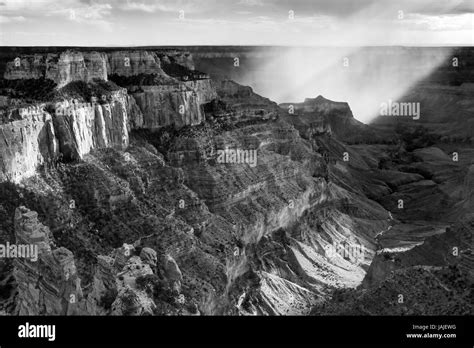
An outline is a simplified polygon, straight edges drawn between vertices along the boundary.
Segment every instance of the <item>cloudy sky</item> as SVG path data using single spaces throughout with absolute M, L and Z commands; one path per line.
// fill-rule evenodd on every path
M 419 46 L 474 45 L 474 0 L 260 0 L 0 0 L 0 45 L 22 46 L 27 45 L 121 46 L 130 45 L 330 45 L 342 46 L 375 45 L 412 45 Z

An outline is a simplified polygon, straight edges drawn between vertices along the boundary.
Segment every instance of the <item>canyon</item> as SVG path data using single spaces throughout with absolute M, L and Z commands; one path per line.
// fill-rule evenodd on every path
M 472 314 L 474 198 L 474 139 L 470 74 L 457 86 L 438 85 L 444 70 L 406 92 L 406 98 L 421 102 L 421 120 L 377 119 L 370 125 L 356 120 L 349 104 L 317 95 L 278 104 L 239 82 L 240 76 L 224 76 L 229 58 L 243 53 L 224 49 L 205 52 L 193 48 L 93 49 L 4 49 L 1 55 L 0 116 L 0 243 L 36 244 L 40 253 L 37 262 L 25 259 L 0 259 L 0 313 L 10 315 L 211 315 Z M 217 155 L 226 148 L 256 152 L 256 163 L 221 163 Z

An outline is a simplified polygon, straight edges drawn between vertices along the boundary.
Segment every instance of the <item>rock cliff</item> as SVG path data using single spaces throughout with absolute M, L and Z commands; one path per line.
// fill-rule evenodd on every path
M 129 116 L 130 106 L 126 91 L 122 89 L 117 91 L 109 96 L 109 102 L 102 104 L 96 103 L 92 104 L 76 105 L 68 102 L 56 104 L 56 117 L 53 118 L 54 127 L 56 131 L 60 152 L 65 160 L 71 160 L 80 159 L 94 148 L 117 147 L 123 149 L 127 147 L 129 142 L 128 128 L 129 126 Z
M 1 158 L 0 179 L 17 182 L 22 179 L 33 175 L 38 166 L 54 163 L 58 160 L 73 160 L 80 159 L 94 148 L 114 147 L 123 148 L 128 146 L 129 113 L 139 112 L 130 103 L 125 91 L 120 90 L 111 94 L 109 102 L 101 104 L 75 104 L 68 99 L 54 105 L 55 109 L 48 108 L 46 104 L 38 104 L 33 107 L 9 108 L 2 117 L 7 121 L 0 125 L 0 137 L 2 144 L 0 148 Z
M 53 80 L 60 88 L 73 81 L 82 81 L 89 82 L 95 79 L 107 80 L 107 57 L 104 53 L 92 52 L 85 52 L 67 51 L 60 54 L 35 55 L 25 56 L 15 58 L 12 62 L 8 62 L 4 74 L 4 79 L 33 79 L 44 78 Z
M 175 86 L 141 86 L 142 92 L 133 93 L 133 96 L 143 115 L 140 121 L 135 121 L 134 125 L 138 128 L 157 129 L 164 126 L 174 126 L 180 128 L 186 125 L 199 125 L 205 118 L 200 106 L 201 99 L 195 91 L 187 88 L 183 85 L 177 85 Z
M 107 61 L 107 71 L 110 75 L 114 74 L 124 76 L 132 76 L 142 74 L 147 74 L 166 75 L 161 68 L 160 59 L 155 52 L 139 51 L 115 51 L 108 54 Z
M 9 109 L 6 116 L 11 122 L 0 124 L 0 136 L 2 143 L 0 147 L 0 160 L 1 164 L 0 179 L 2 181 L 9 180 L 17 182 L 23 178 L 31 176 L 35 173 L 37 166 L 45 163 L 50 160 L 55 159 L 59 153 L 59 146 L 55 132 L 52 116 L 40 107 L 30 108 Z
M 82 292 L 80 280 L 78 276 L 72 252 L 63 247 L 55 248 L 51 240 L 51 233 L 48 228 L 38 221 L 37 213 L 20 206 L 15 213 L 15 227 L 16 243 L 37 248 L 37 259 L 16 258 L 14 262 L 14 276 L 18 285 L 18 299 L 16 311 L 20 315 L 68 315 L 81 314 L 76 305 L 82 300 Z
M 11 180 L 16 182 L 33 174 L 38 166 L 51 164 L 60 161 L 80 160 L 93 149 L 112 147 L 124 149 L 129 145 L 129 132 L 134 129 L 157 129 L 169 126 L 180 127 L 201 124 L 205 119 L 202 105 L 216 98 L 215 90 L 208 78 L 182 81 L 169 76 L 161 69 L 160 58 L 157 53 L 144 51 L 118 51 L 107 53 L 67 51 L 60 54 L 22 56 L 17 60 L 8 63 L 4 76 L 5 80 L 39 79 L 52 80 L 57 84 L 51 100 L 26 102 L 20 99 L 6 98 L 1 114 L 2 121 L 0 125 L 1 153 L 0 180 Z M 170 56 L 161 55 L 161 59 L 172 59 L 174 63 L 184 61 L 182 69 L 192 71 L 192 59 L 170 51 Z M 124 77 L 119 81 L 132 91 L 105 82 L 109 76 Z M 157 85 L 132 80 L 138 76 L 151 77 Z

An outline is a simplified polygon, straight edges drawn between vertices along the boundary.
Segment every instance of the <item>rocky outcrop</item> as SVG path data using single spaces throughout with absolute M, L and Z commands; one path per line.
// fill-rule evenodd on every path
M 140 258 L 142 259 L 143 263 L 150 265 L 150 267 L 156 267 L 157 263 L 157 254 L 155 250 L 151 248 L 145 247 L 144 249 L 143 247 L 140 253 Z
M 205 116 L 202 105 L 209 102 L 217 97 L 217 95 L 214 87 L 209 79 L 200 79 L 202 80 L 179 81 L 168 81 L 162 84 L 156 85 L 145 85 L 132 87 L 131 94 L 141 113 L 135 113 L 136 117 L 131 120 L 134 128 L 157 129 L 168 126 L 173 126 L 178 129 L 184 126 L 191 126 L 201 124 L 205 120 Z M 137 88 L 138 87 L 138 91 L 132 91 Z
M 34 174 L 38 166 L 53 160 L 58 156 L 60 151 L 52 116 L 39 106 L 39 107 L 22 108 L 9 110 L 9 114 L 4 116 L 11 121 L 7 123 L 0 124 L 0 182 L 7 180 L 17 182 Z
M 160 60 L 157 54 L 153 52 L 143 51 L 115 51 L 108 54 L 108 74 L 113 74 L 123 76 L 132 76 L 142 74 L 155 74 L 160 76 L 164 76 L 166 75 L 161 68 Z
M 174 291 L 181 292 L 181 286 L 183 278 L 182 274 L 175 260 L 169 255 L 165 255 L 164 257 L 163 264 L 163 269 L 165 278 L 170 282 L 171 287 Z
M 40 78 L 45 77 L 46 70 L 46 66 L 49 66 L 50 62 L 54 60 L 55 55 L 50 54 L 50 55 L 45 56 L 37 54 L 32 55 L 17 57 L 12 61 L 7 63 L 5 68 L 4 77 L 6 79 L 36 79 Z
M 380 142 L 382 139 L 374 130 L 354 118 L 348 103 L 331 101 L 321 96 L 314 98 L 307 98 L 301 103 L 284 103 L 279 105 L 284 111 L 285 120 L 296 126 L 304 135 L 308 130 L 308 125 L 313 131 L 322 132 L 328 132 L 337 135 L 339 139 L 343 139 L 346 143 L 371 142 Z
M 60 90 L 61 101 L 53 104 L 49 103 L 36 104 L 26 108 L 16 104 L 12 98 L 5 99 L 6 107 L 1 116 L 0 133 L 0 181 L 11 180 L 17 182 L 32 175 L 38 166 L 53 163 L 58 160 L 80 160 L 93 149 L 112 147 L 123 149 L 129 145 L 129 130 L 134 129 L 157 129 L 168 126 L 182 127 L 201 124 L 205 119 L 202 105 L 216 98 L 216 92 L 209 79 L 203 79 L 180 81 L 167 76 L 161 68 L 160 58 L 157 53 L 145 51 L 115 51 L 107 54 L 96 52 L 81 52 L 70 50 L 57 54 L 22 56 L 7 64 L 4 79 L 37 79 L 41 78 L 53 80 Z M 158 85 L 144 86 L 135 86 L 136 91 L 129 95 L 125 89 L 113 87 L 99 95 L 100 102 L 91 103 L 82 96 L 78 103 L 67 97 L 68 93 L 75 97 L 84 87 L 78 86 L 67 89 L 60 88 L 78 80 L 87 83 L 94 81 L 107 81 L 109 75 L 130 77 L 137 76 L 159 76 L 165 78 Z M 167 57 L 175 64 L 184 64 L 182 69 L 192 69 L 192 56 L 170 51 L 169 56 L 161 54 L 161 60 Z M 93 84 L 86 88 L 95 89 Z
M 152 51 L 134 50 L 128 51 L 114 51 L 109 53 L 68 50 L 58 54 L 47 54 L 21 55 L 7 63 L 3 77 L 10 80 L 17 79 L 36 79 L 43 78 L 53 80 L 60 88 L 74 81 L 90 82 L 95 79 L 107 81 L 109 75 L 129 76 L 144 75 L 154 75 L 167 77 L 161 67 L 159 55 Z M 181 65 L 187 69 L 194 69 L 191 55 L 187 53 L 169 52 L 169 56 L 161 54 L 162 59 L 168 60 L 172 59 L 175 64 Z
M 436 234 L 427 238 L 423 242 L 405 249 L 381 250 L 374 259 L 361 286 L 368 288 L 382 282 L 386 279 L 396 270 L 412 267 L 419 265 L 438 267 L 453 264 L 461 264 L 469 262 L 474 235 L 471 229 L 474 223 L 471 215 L 471 218 L 466 217 L 455 224 L 444 229 L 442 233 Z
M 133 93 L 133 96 L 143 116 L 141 120 L 134 119 L 134 124 L 137 128 L 158 129 L 162 127 L 171 125 L 180 128 L 187 125 L 197 125 L 203 122 L 204 116 L 200 106 L 200 99 L 196 92 L 182 85 L 168 86 L 141 86 L 143 92 Z
M 157 129 L 172 125 L 178 128 L 189 125 L 199 125 L 206 119 L 201 105 L 216 96 L 208 79 L 184 84 L 153 86 L 141 86 L 143 92 L 137 92 L 130 96 L 125 89 L 118 89 L 107 94 L 107 101 L 98 103 L 76 103 L 70 99 L 50 105 L 44 103 L 25 108 L 9 107 L 2 117 L 6 122 L 0 124 L 0 150 L 1 154 L 0 181 L 11 180 L 17 182 L 34 174 L 37 167 L 43 164 L 53 163 L 57 160 L 64 160 L 68 161 L 81 159 L 93 149 L 112 147 L 122 149 L 129 145 L 129 132 L 133 129 Z
M 122 89 L 110 95 L 110 101 L 104 104 L 87 104 L 78 106 L 66 102 L 63 104 L 56 104 L 57 110 L 57 115 L 53 119 L 54 125 L 58 140 L 60 151 L 64 158 L 70 160 L 80 159 L 93 149 L 111 147 L 116 147 L 122 149 L 127 148 L 129 141 L 129 136 L 128 132 L 129 124 L 129 111 L 128 98 L 125 90 Z
M 143 263 L 140 257 L 136 256 L 132 256 L 127 261 L 127 262 L 123 268 L 117 275 L 118 281 L 117 280 L 118 295 L 112 305 L 111 311 L 112 315 L 142 315 L 147 314 L 151 315 L 156 307 L 153 299 L 148 296 L 145 291 L 137 288 L 136 281 L 138 277 L 142 277 L 153 274 L 153 272 L 149 265 Z
M 189 52 L 184 52 L 181 50 L 167 50 L 163 56 L 163 59 L 167 61 L 167 62 L 171 62 L 171 61 L 175 63 L 185 67 L 190 70 L 194 70 L 195 68 L 194 60 L 193 59 L 193 55 Z
M 122 89 L 109 94 L 109 102 L 101 104 L 76 104 L 68 100 L 53 105 L 57 108 L 53 111 L 44 104 L 40 104 L 34 107 L 8 109 L 3 118 L 9 121 L 0 125 L 0 181 L 10 180 L 16 182 L 33 175 L 38 166 L 45 164 L 51 164 L 58 160 L 79 160 L 93 149 L 109 147 L 126 148 L 129 142 L 129 115 L 134 115 L 135 120 L 140 118 L 139 110 L 126 94 L 126 90 Z
M 94 315 L 104 315 L 109 313 L 111 305 L 117 296 L 116 271 L 114 267 L 114 259 L 109 256 L 99 255 L 97 258 L 97 262 L 95 268 L 95 272 L 93 278 L 91 291 L 90 289 L 85 305 L 87 313 Z
M 359 288 L 343 291 L 336 291 L 330 301 L 315 307 L 312 314 L 319 315 L 336 315 L 340 314 L 349 315 L 433 315 L 440 313 L 447 315 L 471 315 L 473 311 L 471 286 L 474 284 L 473 259 L 472 253 L 474 216 L 470 214 L 451 226 L 443 233 L 426 238 L 424 242 L 406 251 L 387 251 L 378 253 L 369 268 L 362 284 Z
M 231 80 L 215 81 L 216 90 L 219 98 L 219 102 L 208 106 L 208 112 L 216 119 L 232 123 L 250 121 L 276 119 L 280 112 L 276 103 L 253 92 L 252 88 L 248 86 L 243 86 Z
M 55 248 L 51 242 L 51 234 L 48 228 L 38 221 L 37 213 L 20 206 L 15 213 L 15 227 L 16 243 L 27 245 L 37 250 L 37 259 L 15 258 L 14 263 L 14 276 L 18 284 L 18 292 L 17 311 L 19 315 L 64 315 L 81 314 L 79 304 L 82 300 L 81 280 L 78 276 L 72 252 L 63 247 Z
M 208 78 L 204 78 L 206 79 L 201 79 L 186 81 L 185 80 L 184 85 L 193 91 L 197 96 L 197 101 L 200 106 L 211 101 L 217 98 L 217 94 L 216 89 L 212 81 Z
M 4 79 L 16 79 L 43 78 L 50 79 L 57 83 L 58 87 L 62 87 L 73 81 L 82 81 L 89 82 L 95 79 L 107 80 L 107 56 L 103 53 L 91 52 L 66 51 L 60 54 L 37 55 L 18 57 L 12 62 L 8 62 L 4 75 Z
M 46 74 L 46 78 L 54 80 L 60 88 L 73 81 L 82 81 L 89 82 L 94 79 L 107 80 L 107 75 L 106 58 L 105 54 L 96 52 L 64 52 L 59 56 L 59 60 L 57 63 L 57 68 L 53 65 L 47 67 Z
M 108 256 L 99 255 L 93 282 L 86 303 L 88 312 L 95 315 L 152 315 L 157 311 L 157 306 L 166 307 L 170 310 L 174 304 L 173 298 L 184 298 L 181 294 L 182 275 L 176 262 L 170 255 L 165 255 L 158 260 L 156 251 L 148 247 L 142 247 L 140 253 L 133 245 L 125 244 L 121 248 L 117 248 Z M 167 293 L 167 297 L 160 297 L 157 293 Z

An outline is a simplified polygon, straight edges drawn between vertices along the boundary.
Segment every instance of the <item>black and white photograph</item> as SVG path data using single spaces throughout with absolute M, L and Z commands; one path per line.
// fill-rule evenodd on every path
M 474 0 L 0 0 L 0 345 L 119 343 L 149 344 L 162 343 L 220 344 L 235 343 L 359 343 L 472 346 L 474 340 Z M 95 339 L 91 332 L 104 333 Z

